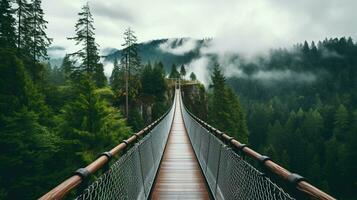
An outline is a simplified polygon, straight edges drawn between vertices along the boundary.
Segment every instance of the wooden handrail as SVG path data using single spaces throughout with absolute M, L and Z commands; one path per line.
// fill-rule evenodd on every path
M 71 191 L 80 185 L 83 181 L 81 176 L 77 175 L 73 175 L 51 190 L 40 198 L 40 200 L 58 200 L 62 199 Z M 143 136 L 150 132 L 158 123 L 160 123 L 163 118 L 169 113 L 173 106 L 163 115 L 158 119 L 140 131 L 134 134 L 126 140 L 119 144 L 108 152 L 113 156 L 118 155 L 118 153 L 124 150 L 128 146 L 138 140 L 140 136 Z M 108 156 L 102 155 L 84 168 L 90 175 L 96 172 L 109 162 Z

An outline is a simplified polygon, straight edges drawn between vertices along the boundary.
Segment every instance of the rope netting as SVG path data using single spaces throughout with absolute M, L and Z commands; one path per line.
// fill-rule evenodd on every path
M 175 103 L 175 98 L 174 104 L 169 112 L 158 125 L 153 128 L 148 134 L 132 147 L 122 156 L 110 166 L 109 170 L 100 176 L 84 190 L 82 194 L 74 199 L 81 200 L 93 199 L 114 200 L 121 199 L 125 200 L 142 199 L 147 199 L 149 196 L 151 188 L 154 182 L 155 177 L 159 167 L 160 161 L 164 151 L 165 146 L 169 133 L 174 113 Z
M 213 198 L 220 200 L 234 200 L 238 199 L 253 200 L 267 200 L 282 200 L 295 199 L 287 193 L 270 179 L 251 165 L 232 149 L 203 127 L 189 115 L 182 103 L 182 111 L 184 120 L 188 133 L 190 139 L 202 170 L 212 194 Z

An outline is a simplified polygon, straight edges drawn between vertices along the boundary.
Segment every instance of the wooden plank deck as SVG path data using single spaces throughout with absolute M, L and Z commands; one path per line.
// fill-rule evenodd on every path
M 182 199 L 186 200 L 201 199 L 210 199 L 208 189 L 194 152 L 185 128 L 182 116 L 179 98 L 177 100 L 173 123 L 160 167 L 151 195 L 151 199 L 164 199 L 175 200 Z

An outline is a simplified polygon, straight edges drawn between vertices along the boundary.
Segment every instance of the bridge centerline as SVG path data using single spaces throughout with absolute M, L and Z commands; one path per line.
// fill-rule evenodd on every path
M 157 176 L 155 183 L 152 189 L 151 199 L 209 199 L 208 187 L 206 186 L 205 179 L 202 173 L 195 155 L 184 124 L 181 109 L 180 98 L 176 98 L 175 114 L 167 143 Z M 176 95 L 180 95 L 178 90 L 176 90 Z

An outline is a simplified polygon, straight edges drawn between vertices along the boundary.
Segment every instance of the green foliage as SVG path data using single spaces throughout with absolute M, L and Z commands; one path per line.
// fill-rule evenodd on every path
M 124 82 L 123 81 L 123 76 L 124 76 L 123 72 L 120 68 L 117 58 L 115 58 L 114 63 L 114 67 L 110 77 L 110 85 L 114 91 L 116 91 L 122 86 Z
M 137 132 L 141 130 L 144 126 L 144 121 L 142 117 L 137 108 L 133 108 L 130 115 L 129 116 L 128 120 L 128 124 L 132 129 L 135 132 Z
M 67 159 L 66 162 L 74 162 L 78 165 L 87 164 L 95 158 L 99 152 L 101 152 L 117 143 L 128 136 L 129 131 L 126 127 L 124 122 L 119 113 L 119 111 L 109 105 L 108 102 L 101 98 L 95 88 L 94 81 L 89 77 L 87 77 L 78 84 L 73 87 L 78 96 L 75 100 L 65 105 L 59 120 L 61 122 L 58 127 L 60 135 L 65 141 L 65 148 L 68 153 L 73 153 L 77 156 L 73 160 Z
M 51 67 L 49 70 L 52 76 L 52 79 L 50 80 L 55 80 L 57 86 L 58 85 L 62 85 L 66 83 L 66 81 L 74 81 L 79 80 L 79 74 L 75 73 L 77 72 L 75 69 L 75 63 L 72 59 L 71 61 L 70 55 L 66 54 L 64 58 L 63 59 L 61 66 L 59 68 L 56 66 L 52 69 Z
M 180 78 L 183 79 L 186 75 L 186 70 L 184 65 L 181 65 L 180 72 Z
M 0 3 L 0 48 L 15 48 L 16 46 L 15 21 L 15 20 L 13 16 L 14 13 L 9 0 L 1 0 Z
M 126 41 L 122 45 L 124 48 L 122 54 L 122 56 L 121 61 L 128 73 L 130 79 L 131 74 L 135 74 L 140 73 L 141 69 L 140 56 L 139 58 L 137 47 L 137 36 L 136 38 L 135 33 L 131 28 L 127 28 L 124 33 L 124 41 Z
M 104 72 L 103 65 L 99 62 L 100 60 L 98 49 L 98 45 L 95 41 L 95 32 L 94 34 L 95 29 L 93 25 L 94 22 L 88 3 L 82 7 L 82 11 L 78 14 L 80 18 L 77 22 L 75 27 L 76 29 L 76 36 L 68 39 L 76 41 L 76 45 L 80 45 L 83 47 L 72 55 L 80 58 L 81 62 L 80 66 L 75 68 L 74 69 L 73 73 L 80 75 L 80 77 L 85 74 L 90 75 L 95 82 L 97 87 L 104 87 L 107 81 Z
M 215 127 L 221 130 L 225 131 L 229 134 L 235 137 L 240 141 L 244 143 L 248 143 L 248 132 L 244 113 L 240 105 L 238 97 L 236 96 L 230 88 L 226 86 L 225 82 L 225 78 L 220 70 L 218 65 L 215 65 L 213 71 L 211 78 L 212 82 L 211 89 L 212 87 L 212 95 L 209 101 L 208 108 L 209 110 L 208 115 L 208 119 L 211 124 Z
M 197 79 L 197 78 L 194 72 L 192 72 L 191 71 L 190 78 L 192 81 L 196 81 Z
M 31 26 L 30 33 L 32 38 L 31 51 L 31 55 L 33 59 L 36 63 L 40 59 L 45 59 L 48 57 L 47 54 L 47 48 L 51 45 L 52 39 L 48 38 L 45 31 L 48 22 L 43 18 L 44 14 L 44 13 L 41 7 L 41 0 L 33 0 L 30 6 L 30 20 Z
M 16 11 L 17 19 L 16 24 L 8 16 L 12 11 L 6 1 L 1 1 L 0 15 L 1 21 L 0 39 L 1 43 L 0 54 L 0 168 L 0 199 L 36 199 L 72 173 L 74 169 L 89 163 L 95 159 L 99 153 L 112 147 L 128 137 L 131 131 L 117 109 L 111 106 L 114 94 L 111 89 L 104 87 L 106 81 L 96 48 L 94 38 L 77 38 L 79 43 L 84 42 L 90 45 L 89 57 L 81 57 L 86 61 L 78 68 L 70 57 L 66 56 L 61 67 L 52 67 L 37 61 L 46 57 L 46 47 L 50 44 L 45 32 L 47 22 L 43 20 L 43 13 L 40 0 L 34 0 L 30 3 L 24 0 L 15 1 L 19 6 Z M 16 30 L 14 25 L 18 25 L 17 46 L 9 36 L 11 29 Z M 77 30 L 80 36 L 95 36 L 90 34 L 86 35 L 80 30 L 87 21 L 80 20 Z M 87 70 L 80 70 L 82 66 L 89 66 L 88 63 L 92 63 L 89 74 Z M 89 8 L 87 13 L 90 18 Z
M 337 139 L 341 141 L 345 141 L 347 132 L 348 132 L 349 124 L 348 119 L 349 121 L 349 115 L 347 110 L 344 105 L 340 104 L 338 108 L 335 115 L 334 128 L 333 133 L 334 131 L 334 135 L 338 138 Z
M 31 57 L 30 53 L 31 51 L 31 44 L 32 46 L 31 40 L 32 42 L 31 35 L 31 4 L 29 4 L 27 0 L 18 0 L 16 1 L 18 8 L 16 9 L 17 25 L 17 47 L 22 56 L 27 57 Z
M 160 65 L 157 62 L 153 68 L 152 67 L 150 63 L 149 64 L 145 66 L 143 71 L 141 75 L 141 80 L 142 86 L 141 90 L 143 95 L 156 97 L 158 99 L 163 99 L 166 91 L 165 74 L 163 70 Z
M 42 95 L 38 93 L 23 65 L 20 59 L 13 52 L 0 50 L 0 58 L 3 62 L 0 63 L 0 107 L 1 112 L 0 115 L 0 171 L 0 187 L 6 191 L 1 194 L 7 199 L 31 199 L 35 198 L 44 191 L 43 185 L 37 183 L 41 182 L 45 183 L 44 179 L 49 179 L 50 175 L 45 167 L 46 164 L 57 150 L 57 145 L 58 137 L 44 125 L 47 108 L 44 103 Z
M 242 104 L 248 112 L 249 141 L 254 148 L 270 156 L 279 163 L 308 178 L 310 182 L 337 197 L 343 199 L 356 199 L 355 191 L 356 181 L 351 177 L 356 177 L 356 161 L 351 157 L 356 157 L 356 123 L 354 110 L 356 110 L 357 95 L 356 91 L 357 87 L 356 71 L 357 57 L 357 45 L 353 43 L 351 38 L 327 39 L 316 44 L 304 42 L 295 46 L 293 51 L 281 49 L 272 51 L 268 58 L 263 58 L 256 64 L 242 62 L 240 66 L 246 72 L 250 74 L 257 73 L 259 69 L 263 68 L 268 71 L 281 70 L 288 70 L 300 73 L 312 73 L 316 76 L 316 80 L 309 82 L 296 82 L 287 80 L 279 81 L 270 81 L 246 78 L 229 78 L 227 81 L 241 97 Z
M 177 66 L 174 64 L 173 63 L 171 70 L 170 75 L 169 73 L 169 78 L 180 78 L 180 74 L 177 70 Z

